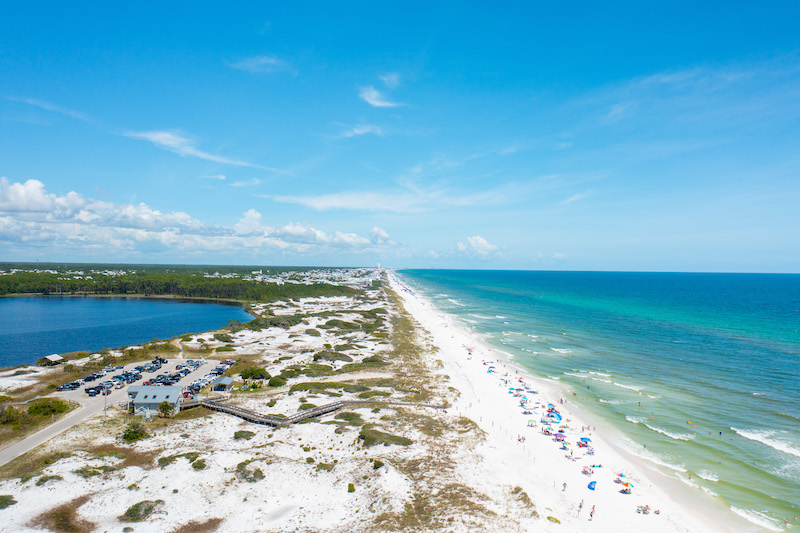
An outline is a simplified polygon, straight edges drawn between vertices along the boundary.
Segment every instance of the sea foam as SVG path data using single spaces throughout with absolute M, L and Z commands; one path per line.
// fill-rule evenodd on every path
M 763 513 L 751 510 L 746 510 L 731 506 L 731 510 L 738 515 L 752 523 L 772 531 L 783 531 L 783 530 L 776 521 L 772 519 Z
M 775 431 L 765 430 L 742 430 L 731 427 L 731 429 L 739 435 L 750 440 L 762 443 L 774 449 L 800 458 L 800 449 L 797 448 L 784 441 L 772 438 L 776 433 Z
M 680 440 L 685 441 L 694 439 L 696 435 L 689 434 L 672 433 L 654 426 L 645 423 L 645 426 L 654 431 L 669 437 L 675 440 Z

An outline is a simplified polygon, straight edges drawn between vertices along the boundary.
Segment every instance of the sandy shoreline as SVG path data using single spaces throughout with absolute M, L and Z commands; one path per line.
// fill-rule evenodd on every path
M 756 531 L 751 524 L 739 521 L 721 505 L 709 509 L 704 502 L 691 501 L 675 481 L 651 469 L 613 444 L 614 429 L 601 426 L 597 432 L 595 422 L 573 404 L 556 383 L 535 377 L 516 367 L 476 335 L 457 326 L 452 318 L 438 310 L 423 297 L 407 288 L 391 273 L 391 286 L 402 298 L 407 311 L 431 334 L 440 351 L 437 355 L 445 364 L 444 370 L 461 394 L 453 409 L 478 423 L 487 434 L 485 455 L 488 461 L 498 464 L 495 475 L 522 478 L 519 482 L 539 508 L 552 509 L 552 514 L 573 531 L 617 530 L 629 527 L 645 531 Z M 542 434 L 541 414 L 548 403 L 553 404 L 571 429 L 565 431 L 568 450 L 562 450 L 552 438 Z M 526 406 L 533 415 L 523 415 L 518 398 L 509 393 L 508 387 L 516 387 L 520 377 L 539 394 L 527 395 L 529 402 Z M 614 481 L 617 473 L 624 473 L 634 486 L 630 495 L 618 493 L 622 486 Z M 590 438 L 595 452 L 589 457 L 574 445 L 580 437 Z M 582 473 L 583 467 L 602 464 L 602 468 L 594 468 L 592 476 Z M 637 513 L 637 506 L 650 505 L 650 514 Z M 593 505 L 596 511 L 592 521 L 587 520 Z M 596 491 L 588 490 L 590 481 L 596 481 Z M 496 372 L 488 373 L 487 369 L 493 360 Z M 573 461 L 568 458 L 570 451 L 581 459 Z

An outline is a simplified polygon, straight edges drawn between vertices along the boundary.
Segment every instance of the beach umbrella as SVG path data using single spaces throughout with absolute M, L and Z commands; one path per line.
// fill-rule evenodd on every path
M 591 439 L 586 437 L 581 437 L 580 440 L 584 442 L 591 442 Z
M 559 432 L 557 433 L 555 433 L 554 436 L 557 437 L 563 438 L 567 436 L 563 433 Z
M 587 488 L 594 491 L 596 487 L 596 481 L 593 481 L 588 484 Z
M 616 475 L 621 478 L 625 478 L 627 476 L 623 473 L 617 473 Z
M 632 488 L 634 487 L 632 483 L 626 482 L 627 483 L 623 483 L 622 486 Z

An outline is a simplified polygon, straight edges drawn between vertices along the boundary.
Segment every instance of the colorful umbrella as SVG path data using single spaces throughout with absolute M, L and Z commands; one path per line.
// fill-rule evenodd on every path
M 593 481 L 588 484 L 587 488 L 594 491 L 596 487 L 596 481 Z

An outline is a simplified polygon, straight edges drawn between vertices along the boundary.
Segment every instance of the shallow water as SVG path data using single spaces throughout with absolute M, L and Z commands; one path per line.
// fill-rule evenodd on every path
M 239 306 L 180 300 L 110 297 L 13 297 L 0 299 L 0 367 L 13 366 L 34 363 L 38 358 L 52 354 L 83 350 L 92 351 L 147 342 L 157 338 L 163 339 L 189 332 L 199 332 L 226 326 L 230 320 L 249 321 L 252 317 Z
M 466 327 L 484 336 L 487 342 L 511 355 L 514 363 L 542 377 L 558 378 L 581 406 L 618 428 L 627 438 L 621 444 L 630 452 L 658 466 L 662 471 L 723 500 L 734 512 L 767 529 L 781 530 L 784 518 L 800 517 L 797 506 L 800 501 L 800 387 L 796 386 L 800 367 L 800 275 L 468 271 L 402 270 L 401 278 Z

